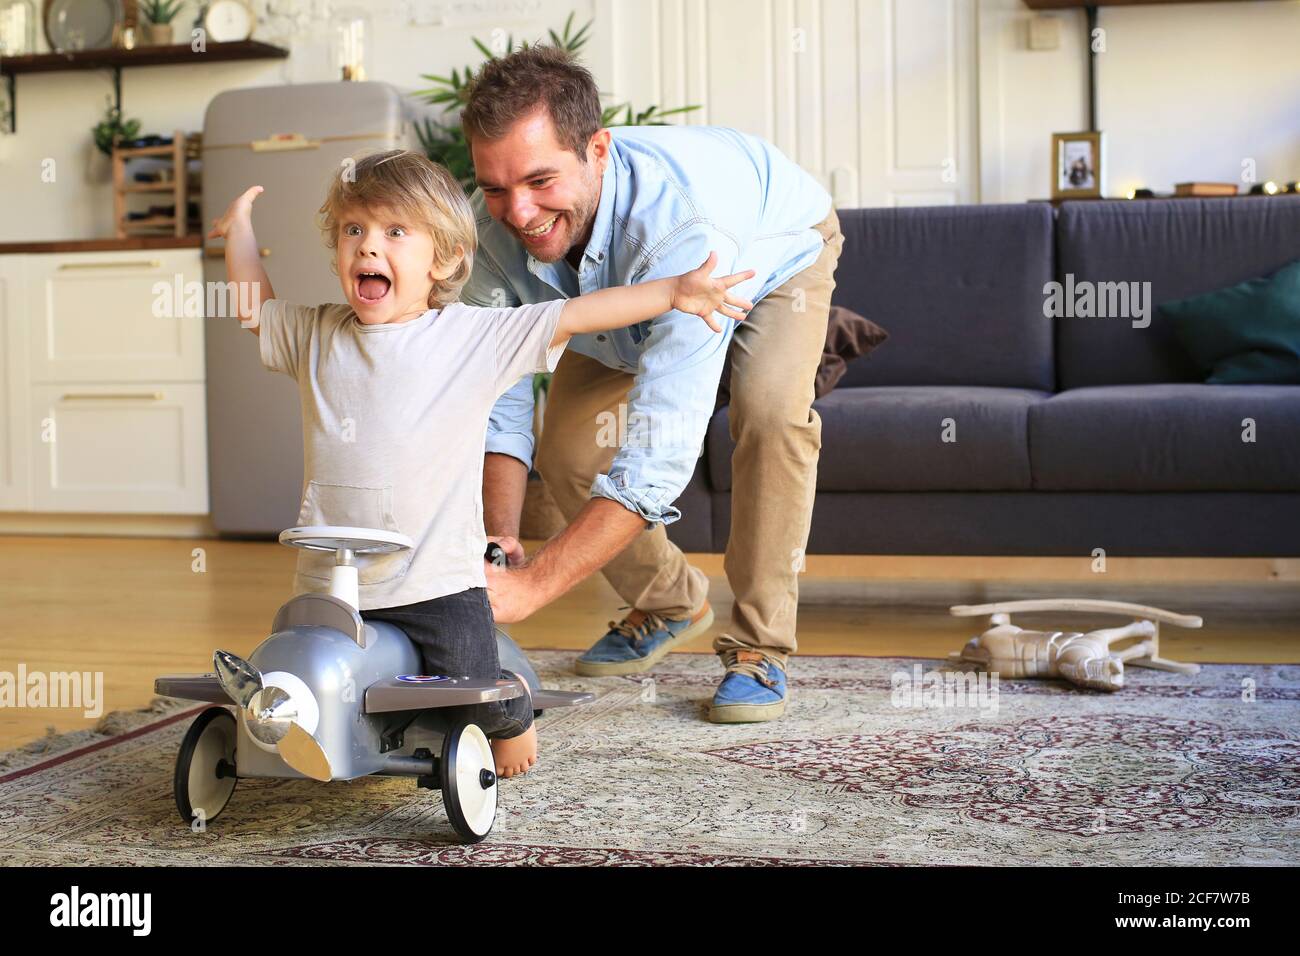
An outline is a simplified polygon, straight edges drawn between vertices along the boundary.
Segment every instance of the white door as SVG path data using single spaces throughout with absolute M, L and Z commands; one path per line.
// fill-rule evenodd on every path
M 596 0 L 594 36 L 586 58 L 613 102 L 631 100 L 636 107 L 698 105 L 704 108 L 673 121 L 734 127 L 772 141 L 830 189 L 838 208 L 979 202 L 976 138 L 976 21 L 973 0 Z

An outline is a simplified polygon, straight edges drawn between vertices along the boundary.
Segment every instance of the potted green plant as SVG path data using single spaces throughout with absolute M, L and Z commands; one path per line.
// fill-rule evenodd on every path
M 172 20 L 180 11 L 183 0 L 141 0 L 138 10 L 145 19 L 143 26 L 149 45 L 170 45 L 174 43 L 174 29 Z
M 459 111 L 465 104 L 475 72 L 474 67 L 452 70 L 450 77 L 422 73 L 421 78 L 435 83 L 433 87 L 412 94 L 421 97 L 429 104 L 442 106 L 444 115 L 442 123 L 427 118 L 413 126 L 422 148 L 429 158 L 446 166 L 460 181 L 468 193 L 474 190 L 475 175 L 470 151 L 457 118 Z M 701 109 L 697 104 L 662 111 L 653 105 L 644 110 L 635 110 L 629 103 L 605 107 L 602 121 L 605 126 L 667 125 L 667 117 Z M 573 29 L 574 14 L 570 13 L 561 33 L 548 29 L 550 45 L 561 48 L 577 59 L 589 39 L 592 20 L 577 30 Z M 499 55 L 475 37 L 472 42 L 486 60 L 494 59 Z M 517 44 L 512 35 L 507 37 L 500 56 L 528 46 L 527 42 Z
M 141 124 L 137 119 L 123 119 L 120 109 L 114 106 L 110 97 L 104 117 L 92 130 L 95 144 L 100 152 L 111 157 L 113 148 L 122 140 L 131 140 L 139 135 Z

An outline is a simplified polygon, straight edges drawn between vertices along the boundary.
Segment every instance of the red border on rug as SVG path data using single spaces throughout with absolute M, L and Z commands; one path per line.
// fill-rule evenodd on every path
M 39 762 L 28 767 L 0 776 L 0 784 L 4 784 L 16 779 L 53 767 L 83 755 L 157 730 L 194 715 L 210 706 L 221 706 L 214 704 L 204 705 L 186 710 L 125 733 L 112 736 L 100 741 L 77 748 Z

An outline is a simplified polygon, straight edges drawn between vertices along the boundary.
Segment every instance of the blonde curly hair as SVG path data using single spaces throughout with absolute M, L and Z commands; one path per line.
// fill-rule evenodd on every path
M 336 251 L 342 214 L 349 208 L 390 209 L 429 233 L 433 241 L 436 264 L 449 263 L 462 252 L 460 265 L 447 279 L 435 282 L 428 300 L 428 308 L 441 308 L 454 302 L 471 275 L 477 243 L 475 216 L 461 185 L 447 169 L 421 154 L 407 150 L 395 149 L 364 156 L 342 167 L 332 179 L 326 198 L 319 211 L 318 221 L 327 247 Z

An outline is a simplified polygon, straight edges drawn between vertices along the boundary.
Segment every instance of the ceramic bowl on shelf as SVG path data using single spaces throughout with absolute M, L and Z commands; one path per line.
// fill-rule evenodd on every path
M 57 52 L 110 48 L 124 23 L 124 12 L 121 0 L 46 0 L 43 21 L 46 38 L 51 49 Z

